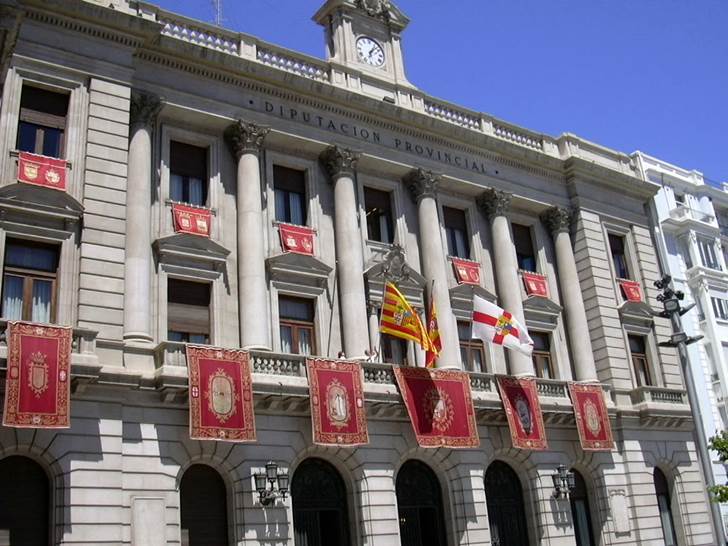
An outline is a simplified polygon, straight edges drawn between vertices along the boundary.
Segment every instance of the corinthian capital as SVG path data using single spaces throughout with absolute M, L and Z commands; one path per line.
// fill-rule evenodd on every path
M 144 92 L 134 91 L 131 96 L 130 109 L 130 126 L 143 125 L 149 127 L 153 126 L 160 111 L 162 106 L 161 98 L 156 95 Z
M 441 176 L 430 171 L 418 168 L 411 171 L 403 177 L 403 181 L 408 189 L 413 200 L 417 203 L 422 199 L 426 197 L 436 198 L 439 184 Z
M 478 207 L 485 213 L 488 218 L 492 218 L 498 216 L 506 216 L 510 209 L 512 194 L 504 191 L 493 189 L 488 189 L 482 193 L 480 197 L 478 197 L 477 202 Z
M 258 154 L 263 144 L 264 140 L 270 129 L 267 127 L 246 122 L 242 120 L 238 120 L 228 127 L 224 134 L 225 139 L 233 155 L 238 159 L 245 153 L 251 153 Z
M 352 177 L 356 169 L 356 165 L 361 154 L 350 149 L 346 148 L 342 148 L 336 145 L 332 145 L 320 154 L 320 161 L 332 181 L 334 181 L 343 176 L 347 176 Z
M 555 235 L 561 232 L 569 232 L 572 216 L 571 211 L 565 208 L 556 206 L 548 209 L 540 215 L 541 220 L 553 235 Z

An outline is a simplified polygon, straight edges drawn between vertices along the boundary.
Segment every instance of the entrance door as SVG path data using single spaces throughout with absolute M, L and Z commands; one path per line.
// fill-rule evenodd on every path
M 47 546 L 49 542 L 49 484 L 48 477 L 40 466 L 29 458 L 21 456 L 11 456 L 0 460 L 0 537 L 5 540 L 9 537 L 9 545 L 14 546 Z
M 434 472 L 425 464 L 416 460 L 410 460 L 404 464 L 397 475 L 396 486 L 401 543 L 402 546 L 442 546 L 446 545 L 441 489 Z
M 491 464 L 486 472 L 485 481 L 485 489 L 491 537 L 491 545 L 496 546 L 529 546 L 522 489 L 519 479 L 511 467 L 500 461 L 496 461 Z
M 196 464 L 189 467 L 182 476 L 180 487 L 180 499 L 182 538 L 182 546 L 206 546 L 210 545 L 223 546 L 229 544 L 228 535 L 227 508 L 227 494 L 225 485 L 220 475 L 211 467 L 201 464 Z

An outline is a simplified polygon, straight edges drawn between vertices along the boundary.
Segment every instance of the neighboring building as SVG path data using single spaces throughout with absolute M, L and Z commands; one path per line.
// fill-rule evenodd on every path
M 313 17 L 327 35 L 325 62 L 133 0 L 1 0 L 0 254 L 3 258 L 2 316 L 74 326 L 72 427 L 64 431 L 0 428 L 0 540 L 13 545 L 55 544 L 436 545 L 715 545 L 692 437 L 692 423 L 675 351 L 657 346 L 671 334 L 669 324 L 648 311 L 658 305 L 653 282 L 660 277 L 646 207 L 660 186 L 643 178 L 633 158 L 570 134 L 554 138 L 428 96 L 405 79 L 401 34 L 409 20 L 393 5 L 381 0 L 328 0 Z M 419 310 L 434 280 L 444 349 L 438 364 L 470 370 L 482 447 L 468 450 L 418 449 L 388 363 L 422 364 L 424 355 L 410 343 L 379 338 L 377 324 L 384 276 L 405 272 L 400 288 Z M 189 440 L 185 342 L 251 349 L 258 442 L 248 445 Z M 379 361 L 363 363 L 370 444 L 356 450 L 312 446 L 305 355 L 364 357 L 380 347 Z M 550 451 L 513 450 L 493 376 L 537 373 Z M 497 302 L 528 324 L 537 346 L 533 360 L 469 340 L 473 293 Z M 616 450 L 589 454 L 581 450 L 567 389 L 569 380 L 600 381 L 607 390 Z M 67 159 L 67 192 L 16 183 L 17 153 L 26 150 Z M 264 508 L 259 502 L 253 477 L 271 459 L 290 471 L 292 497 Z M 203 207 L 213 213 L 210 238 L 174 232 L 171 209 L 175 201 Z M 313 256 L 282 252 L 279 231 L 282 222 L 315 229 Z M 555 498 L 552 476 L 560 464 L 577 471 L 572 501 Z M 451 258 L 470 259 L 480 270 L 476 285 L 457 284 Z M 521 278 L 524 269 L 546 276 L 547 296 L 527 296 Z M 625 301 L 617 278 L 640 283 L 647 303 Z
M 685 170 L 637 151 L 633 156 L 639 164 L 645 179 L 662 186 L 654 198 L 656 238 L 663 267 L 673 278 L 674 286 L 685 293 L 685 304 L 696 303 L 695 307 L 681 318 L 684 328 L 690 336 L 704 336 L 702 341 L 689 346 L 690 366 L 698 392 L 704 430 L 708 438 L 725 429 L 728 422 L 727 404 L 728 400 L 728 184 L 718 187 L 707 183 L 700 172 Z M 714 452 L 712 455 L 715 483 L 726 484 L 726 470 Z M 724 507 L 724 521 L 728 523 L 728 507 Z

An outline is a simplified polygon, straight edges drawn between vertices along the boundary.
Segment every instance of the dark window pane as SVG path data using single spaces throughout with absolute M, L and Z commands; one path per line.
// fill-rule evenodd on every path
M 548 333 L 540 332 L 528 332 L 534 342 L 534 350 L 549 351 L 550 349 L 550 337 Z
M 631 335 L 627 337 L 629 341 L 630 351 L 634 354 L 638 353 L 644 355 L 646 352 L 645 337 Z
M 210 324 L 210 307 L 211 285 L 206 283 L 200 283 L 174 279 L 168 279 L 168 301 L 167 310 L 168 332 L 168 340 L 174 341 L 209 344 Z
M 174 201 L 186 203 L 198 206 L 205 206 L 207 199 L 208 176 L 207 171 L 207 163 L 208 149 L 174 141 L 170 141 L 170 198 Z
M 58 265 L 58 247 L 39 243 L 9 241 L 6 247 L 5 266 L 51 272 L 56 272 Z
M 306 222 L 306 207 L 305 172 L 303 171 L 275 165 L 273 168 L 273 181 L 275 200 L 275 216 L 277 221 L 299 225 L 304 225 Z
M 624 237 L 614 234 L 609 234 L 608 237 L 610 250 L 615 273 L 618 278 L 631 279 L 627 264 Z
M 53 157 L 59 157 L 61 156 L 63 141 L 63 131 L 55 128 L 45 128 L 44 133 L 42 155 Z
M 168 281 L 168 301 L 171 303 L 178 303 L 202 306 L 209 306 L 210 302 L 210 289 L 211 285 L 206 283 L 194 282 L 170 278 Z
M 470 256 L 470 251 L 468 237 L 468 232 L 465 214 L 465 211 L 443 206 L 443 214 L 449 255 L 468 259 Z
M 513 235 L 518 265 L 520 269 L 528 271 L 536 271 L 536 261 L 530 227 L 517 224 L 512 224 Z
M 365 209 L 367 221 L 368 239 L 386 243 L 393 243 L 393 223 L 391 203 L 391 196 L 389 192 L 364 187 L 364 191 Z
M 61 117 L 65 117 L 67 114 L 69 95 L 55 92 L 27 85 L 24 85 L 22 90 L 20 107 Z
M 36 146 L 36 133 L 38 129 L 37 125 L 28 122 L 20 121 L 18 129 L 17 150 L 32 153 L 36 153 L 35 144 Z
M 19 150 L 54 157 L 59 157 L 63 156 L 64 136 L 69 95 L 25 85 L 22 91 L 17 140 L 16 145 Z
M 279 312 L 280 318 L 304 321 L 313 321 L 314 314 L 312 301 L 304 299 L 288 297 L 279 297 Z

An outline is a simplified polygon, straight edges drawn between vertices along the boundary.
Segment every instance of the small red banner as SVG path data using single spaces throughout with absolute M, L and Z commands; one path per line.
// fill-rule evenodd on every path
M 442 447 L 457 448 L 474 448 L 480 445 L 472 399 L 469 377 L 467 373 L 453 370 L 417 368 L 394 367 L 395 376 L 412 424 L 419 447 L 432 448 Z
M 191 439 L 242 442 L 256 440 L 256 434 L 253 407 L 252 384 L 248 352 L 239 350 L 191 346 L 187 345 L 187 357 L 189 380 L 190 434 Z
M 619 282 L 620 286 L 627 301 L 634 302 L 641 302 L 644 300 L 642 298 L 641 287 L 639 283 L 635 281 L 620 279 Z
M 458 284 L 467 284 L 478 285 L 480 282 L 480 263 L 455 257 L 451 258 Z
M 6 386 L 3 420 L 3 425 L 11 427 L 28 428 L 70 428 L 70 366 L 72 342 L 72 329 L 70 328 L 10 321 L 7 330 L 8 348 Z
M 368 437 L 366 415 L 364 403 L 362 372 L 361 367 L 358 363 L 338 360 L 308 359 L 307 365 L 309 384 L 313 434 L 313 443 L 320 445 L 343 446 L 355 446 L 368 444 Z
M 67 182 L 66 171 L 67 164 L 65 160 L 32 154 L 27 152 L 20 152 L 18 162 L 18 181 L 26 183 L 47 187 L 61 191 L 65 191 Z
M 517 378 L 505 376 L 497 376 L 499 390 L 506 414 L 511 434 L 513 447 L 522 449 L 537 450 L 544 450 L 548 449 L 542 413 L 538 396 L 536 380 L 532 378 Z
M 282 248 L 286 252 L 291 252 L 308 255 L 314 255 L 314 230 L 307 227 L 281 223 L 278 225 Z
M 532 272 L 522 271 L 521 273 L 527 295 L 534 296 L 549 297 L 547 281 L 546 276 Z
M 568 385 L 571 398 L 573 403 L 576 422 L 582 449 L 590 451 L 611 451 L 614 445 L 610 422 L 601 385 L 595 384 L 590 385 L 570 382 Z
M 172 203 L 172 209 L 175 232 L 195 235 L 209 237 L 211 230 L 211 211 L 208 209 L 186 205 L 178 203 Z

